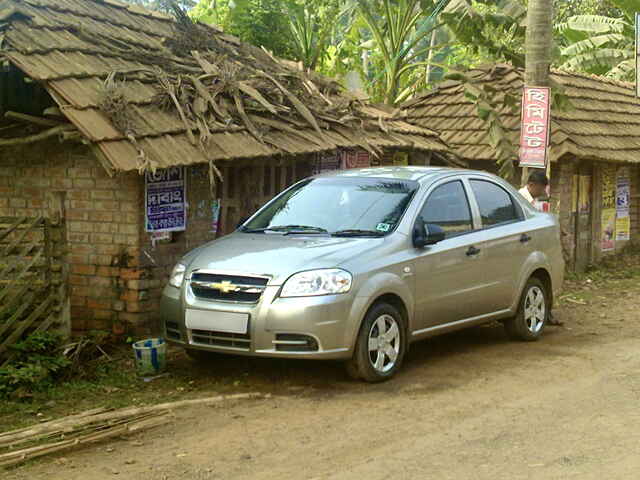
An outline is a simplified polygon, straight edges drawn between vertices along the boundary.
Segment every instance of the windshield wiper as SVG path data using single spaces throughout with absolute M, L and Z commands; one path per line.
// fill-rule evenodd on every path
M 371 230 L 353 229 L 348 229 L 344 230 L 337 231 L 332 233 L 332 236 L 343 237 L 379 237 L 384 236 L 385 233 L 383 232 Z
M 329 233 L 326 229 L 319 227 L 303 225 L 285 225 L 281 226 L 277 226 L 253 229 L 245 228 L 241 231 L 248 233 L 280 232 L 282 232 L 286 235 L 291 234 L 306 234 L 325 233 Z

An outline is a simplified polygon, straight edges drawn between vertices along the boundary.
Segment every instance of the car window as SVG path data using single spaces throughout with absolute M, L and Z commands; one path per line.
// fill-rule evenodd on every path
M 485 228 L 491 227 L 520 220 L 521 216 L 518 209 L 514 203 L 512 196 L 503 188 L 493 182 L 481 180 L 471 180 L 470 183 L 478 204 L 483 226 Z
M 437 225 L 444 230 L 447 238 L 462 234 L 469 231 L 473 230 L 472 217 L 467 197 L 463 185 L 461 181 L 453 181 L 437 187 L 429 196 L 421 212 L 421 216 L 427 225 L 433 224 Z

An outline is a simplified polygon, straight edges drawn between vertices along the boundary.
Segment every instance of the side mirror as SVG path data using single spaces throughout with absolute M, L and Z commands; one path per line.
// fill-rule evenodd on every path
M 435 224 L 426 224 L 422 219 L 418 219 L 414 227 L 413 234 L 413 246 L 420 249 L 430 245 L 436 244 L 444 240 L 446 236 L 445 231 L 439 226 Z
M 420 249 L 424 248 L 427 244 L 427 231 L 425 222 L 420 217 L 415 223 L 412 235 L 412 239 L 414 247 Z
M 426 245 L 433 245 L 445 240 L 446 236 L 446 232 L 438 225 L 434 224 L 427 224 L 427 240 Z

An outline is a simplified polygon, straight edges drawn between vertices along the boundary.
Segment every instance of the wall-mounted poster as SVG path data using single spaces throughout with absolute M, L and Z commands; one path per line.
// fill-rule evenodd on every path
M 408 153 L 406 152 L 395 152 L 393 155 L 393 165 L 396 166 L 407 166 L 408 164 Z
M 145 176 L 145 198 L 146 232 L 161 232 L 182 231 L 186 230 L 186 192 L 185 171 L 184 167 L 173 167 L 165 169 L 157 169 L 155 173 L 147 172 Z
M 586 175 L 580 175 L 579 180 L 579 186 L 578 209 L 579 213 L 584 214 L 590 212 L 591 196 L 591 177 Z
M 616 190 L 616 240 L 621 241 L 626 241 L 630 240 L 630 178 L 628 168 L 621 168 L 618 170 Z
M 367 168 L 371 166 L 370 155 L 368 152 L 360 150 L 344 150 L 341 152 L 342 162 L 342 168 L 346 169 L 361 168 Z
M 220 228 L 220 217 L 221 205 L 221 201 L 222 200 L 218 199 L 212 203 L 212 218 L 211 233 L 218 233 Z
M 313 171 L 314 174 L 319 174 L 340 169 L 340 159 L 337 151 L 333 150 L 335 151 L 321 153 L 317 155 L 316 162 Z
M 602 172 L 602 202 L 601 225 L 601 250 L 604 252 L 614 250 L 616 237 L 615 233 L 616 229 L 616 172 L 615 167 L 605 167 Z

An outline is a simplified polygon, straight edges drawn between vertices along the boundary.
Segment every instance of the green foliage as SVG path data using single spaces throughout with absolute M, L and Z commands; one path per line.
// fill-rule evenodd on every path
M 329 47 L 333 34 L 336 29 L 336 22 L 340 16 L 341 4 L 340 0 L 330 0 L 323 2 L 316 2 L 312 0 L 300 5 L 291 5 L 288 10 L 289 20 L 289 25 L 294 52 L 296 59 L 302 62 L 305 68 L 315 70 L 327 59 L 329 52 Z
M 226 32 L 236 36 L 245 42 L 267 49 L 279 57 L 290 59 L 295 57 L 295 51 L 291 36 L 288 11 L 295 6 L 295 0 L 200 0 L 190 13 L 191 17 L 202 22 L 218 25 Z
M 62 339 L 60 335 L 49 332 L 38 332 L 29 336 L 24 340 L 15 344 L 11 348 L 13 357 L 8 364 L 0 368 L 0 398 L 16 394 L 27 396 L 33 392 L 45 390 L 52 385 L 56 378 L 58 378 L 71 363 L 60 350 Z
M 456 40 L 459 45 L 458 55 L 462 57 L 460 63 L 466 66 L 472 66 L 480 63 L 505 61 L 516 66 L 524 66 L 524 42 L 525 30 L 523 23 L 526 17 L 526 10 L 523 0 L 505 0 L 487 1 L 465 0 L 451 0 L 442 14 L 442 19 L 455 35 Z
M 634 23 L 635 11 L 640 8 L 640 2 L 629 0 L 610 0 L 613 7 L 608 10 L 616 15 L 612 16 L 591 14 L 575 15 L 556 25 L 556 33 L 561 36 L 563 45 L 561 52 L 563 59 L 561 68 L 573 71 L 581 71 L 623 80 L 632 80 L 635 72 L 635 28 Z
M 166 13 L 172 13 L 172 4 L 175 3 L 176 4 L 185 10 L 195 7 L 196 1 L 194 0 L 122 0 L 128 3 L 140 6 L 152 10 L 154 10 Z
M 380 74 L 383 88 L 382 99 L 388 104 L 395 104 L 406 98 L 408 90 L 402 88 L 411 72 L 417 68 L 427 66 L 428 62 L 419 59 L 437 46 L 430 45 L 429 40 L 432 34 L 440 25 L 430 21 L 437 17 L 443 2 L 432 2 L 416 0 L 361 0 L 358 4 L 358 10 L 372 37 L 372 42 L 379 54 Z

